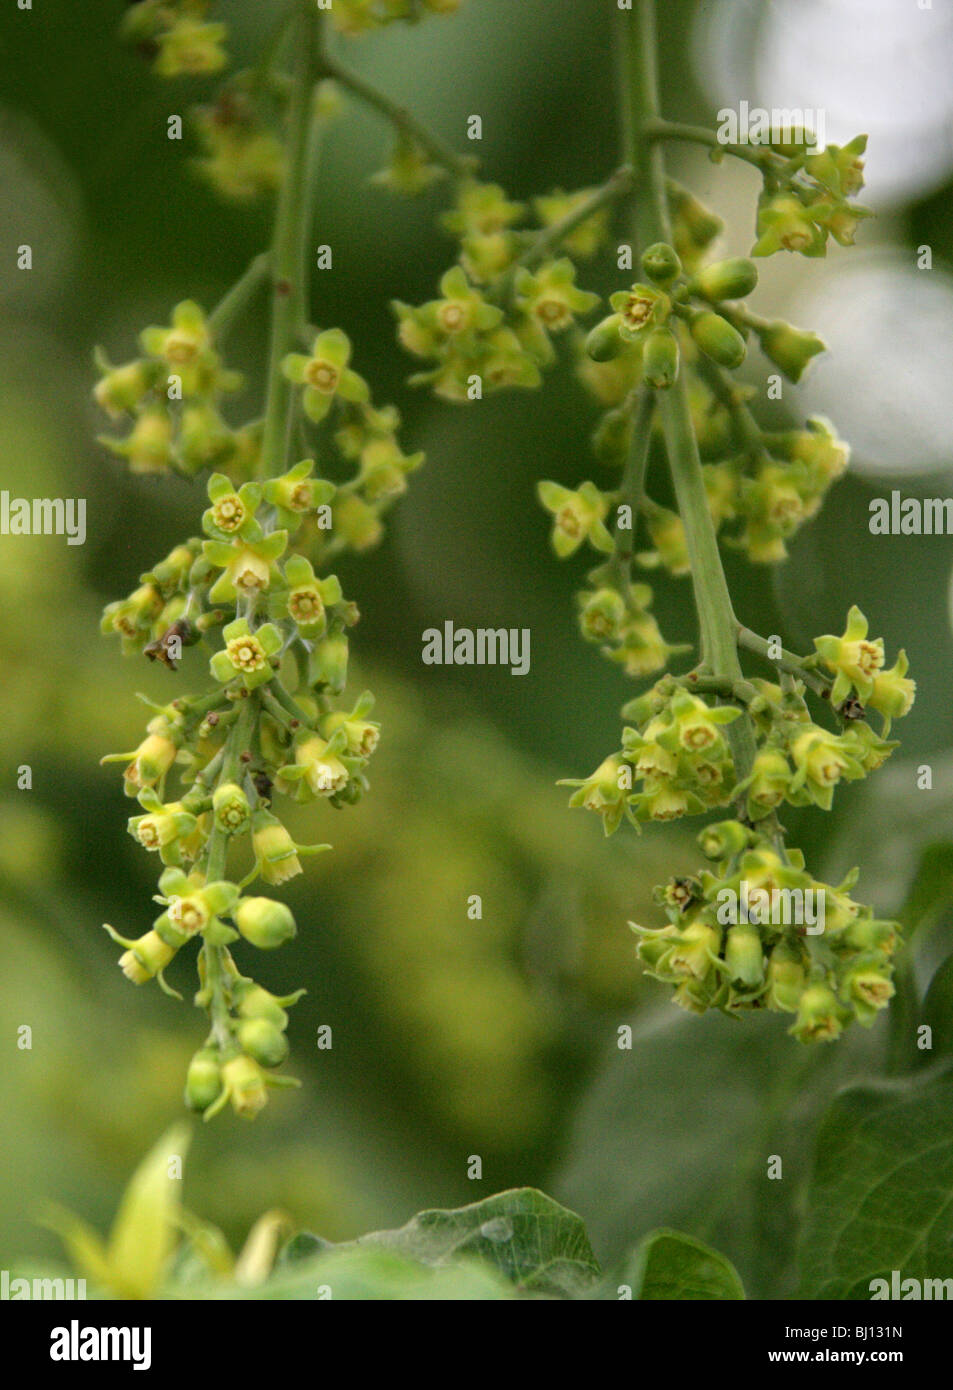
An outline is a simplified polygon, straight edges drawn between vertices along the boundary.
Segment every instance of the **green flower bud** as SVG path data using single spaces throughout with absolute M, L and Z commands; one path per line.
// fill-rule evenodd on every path
M 677 223 L 676 231 L 681 233 L 695 250 L 704 250 L 719 234 L 724 226 L 722 220 L 685 189 L 678 187 L 671 194 L 673 212 Z
M 671 310 L 671 301 L 666 293 L 649 285 L 635 283 L 630 290 L 617 292 L 610 297 L 611 308 L 620 314 L 620 334 L 628 341 L 637 340 L 654 327 L 664 324 Z
M 677 341 L 673 333 L 667 328 L 654 329 L 649 335 L 643 349 L 643 371 L 645 382 L 657 389 L 666 389 L 673 385 L 677 377 L 679 365 L 679 350 Z
M 801 1042 L 832 1041 L 838 1037 L 843 1030 L 845 1012 L 830 988 L 821 983 L 807 986 L 801 997 L 797 1017 L 789 1032 Z
M 188 1069 L 185 1087 L 185 1103 L 189 1109 L 199 1112 L 205 1111 L 218 1097 L 221 1093 L 223 1083 L 221 1069 L 216 1052 L 211 1049 L 202 1049 L 193 1056 Z
M 804 960 L 800 951 L 784 942 L 779 942 L 773 949 L 767 962 L 767 976 L 768 988 L 766 998 L 767 1006 L 776 1011 L 797 1012 L 806 983 L 806 972 Z
M 665 243 L 659 242 L 648 247 L 642 254 L 641 263 L 643 272 L 649 280 L 664 287 L 676 280 L 682 272 L 681 262 L 674 248 Z
M 865 1026 L 871 1026 L 875 1020 L 878 1012 L 886 1007 L 896 990 L 890 978 L 891 966 L 880 954 L 861 955 L 850 965 L 841 982 L 841 995 L 849 1002 L 859 1023 Z
M 251 816 L 251 811 L 246 795 L 236 783 L 225 783 L 217 787 L 213 795 L 213 808 L 216 824 L 229 835 L 239 833 L 246 829 Z
M 133 943 L 130 948 L 120 957 L 119 966 L 128 979 L 135 984 L 140 985 L 153 978 L 169 964 L 175 954 L 175 949 L 162 940 L 155 930 L 147 933 Z
M 279 885 L 303 871 L 297 855 L 297 846 L 286 828 L 277 817 L 264 810 L 257 810 L 253 817 L 252 843 L 263 881 L 271 885 Z
M 659 960 L 657 968 L 659 974 L 675 980 L 690 977 L 703 981 L 712 969 L 712 957 L 716 955 L 721 944 L 719 930 L 702 921 L 696 921 L 689 924 L 674 938 L 671 946 Z
M 783 800 L 785 794 L 792 781 L 792 772 L 787 758 L 780 749 L 765 747 L 757 752 L 747 786 L 748 797 L 747 804 L 749 815 L 753 820 L 761 819 Z
M 238 1001 L 238 1011 L 243 1019 L 263 1019 L 282 1031 L 287 1026 L 288 1016 L 276 997 L 262 987 L 249 982 L 236 997 Z
M 748 845 L 750 837 L 747 829 L 738 820 L 726 820 L 706 827 L 699 833 L 698 840 L 699 846 L 707 858 L 718 861 L 730 858 L 742 852 Z
M 816 334 L 799 330 L 781 320 L 775 320 L 756 330 L 763 353 L 793 382 L 799 382 L 806 368 L 813 357 L 826 350 L 826 345 Z
M 729 928 L 727 932 L 724 958 L 729 978 L 734 982 L 750 987 L 760 985 L 764 979 L 764 950 L 760 936 L 756 928 L 752 925 L 740 923 Z
M 222 1068 L 222 1079 L 236 1114 L 243 1118 L 254 1118 L 267 1103 L 267 1094 L 264 1076 L 258 1063 L 251 1057 L 240 1055 L 226 1062 Z
M 901 650 L 893 667 L 888 670 L 878 672 L 873 679 L 873 687 L 867 699 L 867 704 L 885 717 L 887 721 L 905 716 L 910 710 L 914 702 L 916 690 L 916 682 L 906 677 L 909 664 L 905 652 Z
M 707 356 L 720 365 L 730 369 L 740 366 L 746 355 L 745 342 L 741 335 L 728 321 L 712 311 L 704 311 L 693 318 L 690 327 L 691 335 L 698 346 Z
M 587 640 L 602 642 L 617 638 L 626 615 L 626 606 L 622 596 L 617 590 L 605 587 L 593 592 L 584 592 L 578 595 L 580 603 L 580 625 L 584 636 Z
M 244 1019 L 238 1026 L 238 1039 L 243 1051 L 262 1066 L 269 1068 L 279 1066 L 288 1056 L 288 1042 L 284 1035 L 274 1023 L 262 1017 Z
M 347 676 L 348 654 L 348 638 L 344 632 L 331 632 L 316 644 L 309 659 L 309 684 L 314 687 L 325 688 L 333 693 L 338 693 L 343 690 Z
M 283 903 L 262 897 L 244 898 L 233 912 L 233 919 L 242 936 L 258 949 L 275 949 L 294 937 L 296 933 L 294 918 L 289 908 Z
M 746 258 L 733 258 L 717 262 L 705 267 L 696 274 L 691 285 L 693 292 L 715 302 L 743 298 L 752 292 L 758 283 L 758 272 L 754 262 Z
M 589 357 L 598 362 L 608 361 L 618 356 L 625 345 L 624 341 L 620 333 L 621 314 L 615 313 L 606 317 L 590 331 L 585 340 L 585 350 Z

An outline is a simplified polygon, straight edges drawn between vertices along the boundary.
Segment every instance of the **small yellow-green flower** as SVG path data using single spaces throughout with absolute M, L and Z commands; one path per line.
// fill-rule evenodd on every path
M 310 356 L 291 354 L 284 359 L 282 367 L 285 376 L 294 383 L 304 387 L 303 405 L 306 415 L 317 424 L 326 417 L 335 398 L 352 403 L 366 403 L 369 399 L 369 389 L 366 381 L 348 366 L 351 355 L 351 343 L 342 330 L 335 328 L 319 333 L 315 340 Z
M 814 644 L 824 666 L 836 675 L 830 697 L 833 704 L 839 704 L 855 689 L 860 702 L 866 702 L 874 691 L 874 682 L 885 663 L 883 639 L 868 639 L 868 620 L 855 604 L 849 611 L 845 633 L 840 637 L 826 635 L 815 639 Z
M 592 482 L 585 482 L 575 491 L 551 481 L 543 481 L 538 484 L 538 495 L 542 504 L 555 518 L 552 541 L 555 552 L 561 558 L 569 557 L 587 539 L 598 550 L 611 554 L 613 547 L 612 538 L 604 522 L 608 509 L 608 501 Z
M 252 632 L 246 619 L 239 619 L 224 628 L 225 649 L 211 657 L 210 668 L 214 678 L 224 684 L 238 677 L 246 689 L 253 689 L 270 681 L 274 674 L 272 659 L 281 649 L 282 639 L 280 631 L 274 624 L 266 623 Z

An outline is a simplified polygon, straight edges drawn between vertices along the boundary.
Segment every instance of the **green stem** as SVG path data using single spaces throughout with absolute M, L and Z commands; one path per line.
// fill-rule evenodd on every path
M 443 168 L 454 177 L 463 178 L 473 174 L 477 161 L 471 157 L 461 156 L 448 144 L 421 124 L 408 110 L 390 98 L 365 79 L 341 63 L 324 49 L 321 56 L 321 72 L 338 83 L 365 104 L 378 111 L 395 129 L 422 149 L 432 162 Z
M 254 257 L 238 281 L 229 289 L 209 316 L 208 327 L 214 339 L 220 340 L 227 334 L 235 321 L 242 315 L 258 288 L 265 282 L 270 264 L 270 254 L 266 252 Z
M 743 678 L 738 655 L 736 622 L 708 505 L 683 368 L 672 387 L 656 392 L 679 513 L 684 526 L 701 637 L 702 658 L 712 676 L 724 678 L 733 683 Z M 641 244 L 671 240 L 664 157 L 660 143 L 643 135 L 659 121 L 656 15 L 654 0 L 639 0 L 634 22 L 625 11 L 620 13 L 620 22 L 625 25 L 626 54 L 619 67 L 629 80 L 623 94 L 630 104 L 631 120 L 642 136 L 638 145 L 638 173 L 643 195 L 640 200 Z M 739 779 L 746 777 L 757 751 L 751 720 L 745 715 L 730 726 L 728 734 Z
M 806 665 L 806 660 L 782 648 L 779 655 L 771 655 L 774 644 L 739 623 L 737 627 L 737 641 L 739 645 L 762 656 L 766 660 L 795 676 L 823 698 L 830 697 L 830 684 L 823 677 L 816 674 Z
M 719 152 L 731 155 L 762 170 L 777 162 L 770 149 L 730 143 L 722 143 L 718 138 L 716 132 L 706 127 L 652 117 L 643 123 L 641 128 L 645 139 L 656 144 L 669 140 L 699 144 Z
M 651 389 L 640 385 L 636 390 L 631 408 L 633 417 L 632 433 L 618 496 L 619 505 L 629 505 L 632 515 L 632 526 L 623 529 L 617 521 L 614 537 L 615 549 L 607 567 L 607 572 L 628 602 L 628 589 L 631 582 L 631 566 L 635 537 L 635 519 L 644 502 L 645 478 L 650 450 L 652 418 L 655 410 L 654 394 Z
M 306 265 L 313 166 L 312 145 L 314 85 L 319 70 L 318 41 L 322 16 L 311 0 L 296 0 L 295 31 L 295 62 L 290 106 L 286 172 L 279 195 L 272 248 L 273 304 L 265 417 L 259 472 L 261 478 L 280 474 L 286 466 L 293 398 L 292 386 L 281 370 L 283 360 L 295 347 L 298 325 L 306 320 Z

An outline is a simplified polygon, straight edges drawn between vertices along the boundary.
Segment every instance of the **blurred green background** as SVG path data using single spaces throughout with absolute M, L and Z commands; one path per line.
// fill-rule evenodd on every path
M 584 775 L 617 745 L 624 678 L 577 637 L 572 598 L 587 563 L 556 564 L 534 493 L 539 477 L 610 482 L 588 452 L 593 410 L 565 364 L 538 395 L 504 395 L 464 411 L 408 391 L 387 301 L 427 299 L 453 248 L 435 226 L 440 187 L 408 205 L 367 184 L 391 147 L 380 121 L 349 105 L 329 135 L 319 193 L 316 239 L 334 246 L 334 271 L 318 277 L 312 317 L 347 330 L 376 398 L 400 403 L 406 448 L 428 452 L 378 551 L 340 567 L 346 593 L 359 602 L 355 687 L 375 690 L 384 735 L 361 806 L 299 814 L 300 838 L 335 843 L 291 888 L 299 938 L 264 964 L 262 982 L 280 991 L 308 985 L 289 1030 L 300 1094 L 280 1093 L 253 1127 L 226 1116 L 196 1133 L 185 1201 L 238 1239 L 267 1206 L 334 1240 L 518 1184 L 540 1184 L 584 1215 L 600 1256 L 612 1257 L 660 1220 L 722 1243 L 755 1294 L 788 1291 L 796 1190 L 809 1162 L 809 1120 L 835 1084 L 874 1066 L 880 1034 L 809 1054 L 785 1037 L 783 1020 L 683 1019 L 636 970 L 627 919 L 652 921 L 651 885 L 694 862 L 689 831 L 657 828 L 604 841 L 596 819 L 568 813 L 556 777 Z M 210 308 L 268 239 L 270 208 L 227 206 L 189 172 L 195 145 L 166 139 L 166 118 L 204 96 L 203 83 L 163 83 L 115 40 L 120 0 L 43 0 L 29 13 L 7 7 L 0 28 L 0 455 L 3 487 L 15 495 L 88 498 L 88 542 L 74 549 L 56 537 L 0 538 L 1 921 L 3 933 L 0 1263 L 56 1249 L 32 1219 L 36 1203 L 53 1196 L 104 1227 L 132 1165 L 180 1108 L 181 1077 L 204 1029 L 198 1012 L 122 980 L 100 921 L 136 936 L 149 922 L 154 863 L 124 833 L 129 804 L 101 754 L 134 745 L 146 714 L 133 692 L 169 699 L 175 677 L 128 661 L 98 633 L 98 611 L 198 523 L 202 485 L 128 476 L 94 440 L 103 423 L 90 402 L 93 344 L 124 361 L 139 329 L 188 296 Z M 778 420 L 821 409 L 856 446 L 854 468 L 776 573 L 727 562 L 737 610 L 748 624 L 802 650 L 859 602 L 891 652 L 905 644 L 920 691 L 895 762 L 869 784 L 844 790 L 831 816 L 791 812 L 785 820 L 822 878 L 862 864 L 860 896 L 888 913 L 902 900 L 921 846 L 950 828 L 950 538 L 870 537 L 867 506 L 872 495 L 950 492 L 953 446 L 948 384 L 953 367 L 953 169 L 949 7 L 825 0 L 666 2 L 663 11 L 663 102 L 668 115 L 701 120 L 737 101 L 827 110 L 829 140 L 871 131 L 866 203 L 877 211 L 852 252 L 835 247 L 827 262 L 767 263 L 753 304 L 823 332 L 833 351 L 771 411 Z M 515 197 L 598 183 L 616 164 L 610 31 L 616 0 L 466 0 L 457 16 L 348 43 L 348 60 L 461 147 L 468 114 L 483 115 L 482 170 Z M 532 672 L 422 666 L 421 631 L 448 618 L 463 626 L 531 627 Z M 671 167 L 726 218 L 725 252 L 748 250 L 757 187 L 751 173 L 676 150 Z M 237 412 L 258 413 L 265 323 L 253 318 L 228 357 L 248 375 Z M 687 583 L 654 576 L 657 612 L 670 641 L 695 636 Z M 221 0 L 238 62 L 252 61 L 262 32 L 261 0 Z M 784 1145 L 791 1167 L 783 1201 L 763 1183 L 764 1156 Z M 616 286 L 608 258 L 583 281 L 604 293 Z M 637 1028 L 632 1051 L 615 1046 L 622 1022 Z M 916 768 L 932 765 L 934 790 L 916 790 Z M 468 1156 L 483 1157 L 483 1182 L 467 1181 Z M 33 271 L 15 268 L 20 244 L 33 246 Z M 16 769 L 32 766 L 33 791 L 16 790 Z M 316 1050 L 316 1029 L 332 1026 L 333 1050 Z M 19 1025 L 33 1027 L 32 1051 L 15 1048 Z M 917 271 L 916 248 L 932 247 L 933 270 Z M 472 893 L 483 896 L 483 921 L 466 918 Z M 191 993 L 191 960 L 171 980 Z M 197 659 L 177 679 L 203 680 Z

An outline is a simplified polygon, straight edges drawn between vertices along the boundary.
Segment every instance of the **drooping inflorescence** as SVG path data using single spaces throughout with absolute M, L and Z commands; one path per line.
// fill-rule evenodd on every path
M 428 365 L 411 380 L 459 402 L 505 387 L 535 387 L 555 360 L 558 337 L 569 341 L 578 377 L 600 410 L 592 442 L 598 463 L 621 474 L 618 485 L 539 483 L 539 499 L 552 518 L 552 545 L 560 559 L 590 546 L 601 559 L 577 598 L 581 634 L 634 678 L 657 675 L 690 646 L 666 641 L 652 612 L 652 589 L 634 575 L 634 566 L 692 577 L 702 640 L 697 665 L 682 676 L 667 675 L 626 707 L 622 743 L 589 778 L 574 781 L 571 803 L 599 813 L 609 834 L 625 819 L 635 825 L 719 812 L 723 818 L 700 836 L 713 867 L 657 890 L 668 925 L 639 932 L 639 954 L 650 973 L 674 986 L 675 1001 L 692 1010 L 770 1008 L 795 1013 L 792 1033 L 801 1040 L 832 1039 L 852 1017 L 867 1025 L 889 1000 L 896 929 L 846 896 L 854 878 L 836 889 L 813 880 L 797 850 L 787 848 L 776 812 L 785 804 L 829 809 L 838 783 L 867 776 L 890 756 L 890 723 L 910 711 L 915 690 L 903 651 L 887 669 L 882 641 L 868 641 L 866 620 L 854 607 L 844 637 L 820 636 L 813 654 L 801 659 L 743 627 L 733 616 L 715 540 L 759 565 L 782 562 L 790 539 L 815 515 L 849 461 L 849 448 L 824 417 L 785 430 L 763 428 L 751 408 L 756 388 L 734 379 L 753 341 L 782 376 L 795 384 L 825 345 L 817 335 L 756 314 L 744 303 L 759 282 L 756 258 L 711 259 L 722 221 L 643 153 L 664 139 L 692 139 L 708 147 L 714 161 L 735 153 L 762 175 L 752 258 L 784 251 L 823 257 L 830 239 L 847 247 L 867 210 L 850 201 L 862 187 L 866 136 L 821 150 L 807 131 L 774 133 L 762 146 L 724 147 L 712 132 L 661 121 L 635 74 L 639 62 L 624 62 L 638 112 L 639 168 L 624 164 L 600 187 L 535 200 L 535 228 L 526 207 L 497 185 L 464 178 L 444 225 L 458 240 L 458 261 L 440 280 L 440 298 L 417 307 L 395 304 L 401 345 Z M 580 323 L 600 299 L 575 283 L 579 265 L 609 242 L 612 205 L 631 202 L 640 223 L 640 278 L 610 294 L 607 314 L 586 332 Z M 662 503 L 648 492 L 650 455 L 661 442 L 672 464 L 677 506 Z M 740 646 L 778 663 L 778 681 L 743 678 L 737 655 Z M 827 903 L 823 922 L 805 920 L 805 908 Z M 827 711 L 816 723 L 808 699 Z M 883 726 L 875 732 L 867 714 L 879 714 Z
M 254 1116 L 266 1102 L 268 1086 L 297 1084 L 275 1073 L 287 1055 L 288 1009 L 303 991 L 276 998 L 238 967 L 246 946 L 271 951 L 295 935 L 294 915 L 271 892 L 302 871 L 302 858 L 331 847 L 298 844 L 282 819 L 282 803 L 328 803 L 336 809 L 360 801 L 379 734 L 370 693 L 348 694 L 349 633 L 360 617 L 331 570 L 336 556 L 369 550 L 382 538 L 382 519 L 424 457 L 401 451 L 397 409 L 373 404 L 368 383 L 351 365 L 352 344 L 340 328 L 315 329 L 308 321 L 308 286 L 302 278 L 308 210 L 296 202 L 316 146 L 313 137 L 335 111 L 319 5 L 301 0 L 276 19 L 269 63 L 225 76 L 214 100 L 192 112 L 201 153 L 196 170 L 224 196 L 240 202 L 278 190 L 275 241 L 211 315 L 189 299 L 174 307 L 170 324 L 142 331 L 139 357 L 114 367 L 100 352 L 96 401 L 116 427 L 102 442 L 137 474 L 207 476 L 200 529 L 142 575 L 134 592 L 105 608 L 103 630 L 120 636 L 124 654 L 146 657 L 175 673 L 189 648 L 203 651 L 208 673 L 204 688 L 157 704 L 139 746 L 103 760 L 124 763 L 124 792 L 138 803 L 128 832 L 163 865 L 158 882 L 159 912 L 149 930 L 133 938 L 106 929 L 124 949 L 119 964 L 132 983 L 160 982 L 173 959 L 198 941 L 199 1005 L 209 1014 L 209 1034 L 189 1066 L 185 1100 L 208 1118 L 230 1103 L 239 1115 Z M 139 0 L 128 12 L 123 31 L 163 77 L 208 76 L 226 68 L 225 32 L 206 0 Z M 242 379 L 222 363 L 222 340 L 253 292 L 267 282 L 273 293 L 272 348 L 264 415 L 239 423 L 228 420 L 227 401 Z M 336 0 L 331 21 L 346 33 L 456 8 L 457 0 Z M 296 69 L 293 79 L 277 65 L 294 29 Z

